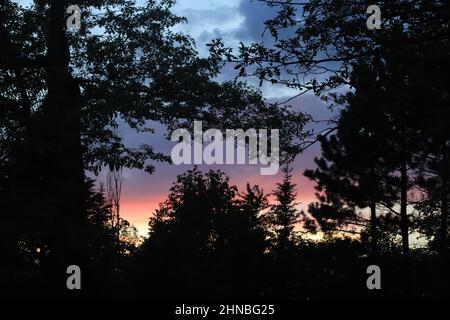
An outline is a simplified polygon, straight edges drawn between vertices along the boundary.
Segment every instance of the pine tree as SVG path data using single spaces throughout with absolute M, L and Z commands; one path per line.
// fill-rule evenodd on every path
M 272 238 L 274 249 L 277 252 L 287 251 L 293 244 L 294 230 L 296 226 L 300 221 L 301 212 L 295 207 L 299 204 L 295 201 L 297 196 L 296 189 L 296 185 L 292 181 L 292 169 L 286 165 L 283 169 L 283 180 L 281 183 L 277 183 L 277 188 L 273 193 L 276 203 L 272 205 L 267 216 L 268 221 L 274 234 Z

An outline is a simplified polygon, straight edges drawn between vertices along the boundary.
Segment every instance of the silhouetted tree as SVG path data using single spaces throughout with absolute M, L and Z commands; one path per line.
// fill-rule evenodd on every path
M 297 196 L 296 189 L 296 185 L 292 181 L 292 169 L 288 166 L 283 166 L 283 180 L 281 183 L 277 183 L 277 188 L 273 193 L 276 203 L 272 205 L 267 217 L 267 219 L 273 231 L 274 235 L 272 239 L 275 252 L 280 252 L 287 251 L 293 242 L 294 234 L 294 229 L 299 222 L 301 214 L 296 207 L 299 204 L 295 201 Z
M 420 153 L 416 160 L 419 173 L 418 184 L 424 199 L 416 204 L 416 208 L 425 214 L 425 223 L 419 223 L 420 228 L 432 242 L 432 247 L 436 249 L 444 259 L 449 259 L 449 231 L 448 214 L 450 202 L 449 198 L 450 188 L 448 183 L 450 170 L 450 156 L 449 152 L 450 136 L 449 128 L 447 121 L 449 114 L 448 78 L 444 71 L 449 64 L 448 40 L 437 42 L 432 46 L 420 47 L 420 60 L 416 62 L 415 68 L 419 74 L 415 78 L 416 80 L 414 94 L 418 104 L 422 105 L 421 133 L 422 137 L 418 142 L 421 148 Z
M 337 125 L 337 133 L 330 137 L 321 137 L 322 158 L 316 160 L 317 170 L 305 170 L 305 175 L 317 183 L 318 196 L 320 203 L 311 204 L 309 211 L 325 232 L 345 232 L 358 233 L 368 231 L 370 235 L 371 249 L 372 256 L 378 256 L 378 241 L 380 237 L 389 236 L 382 233 L 378 221 L 381 212 L 388 215 L 384 221 L 391 220 L 389 216 L 397 217 L 397 213 L 394 209 L 398 199 L 396 187 L 397 179 L 394 173 L 396 169 L 396 155 L 397 149 L 391 143 L 392 139 L 385 134 L 388 129 L 384 126 L 394 106 L 384 107 L 388 102 L 384 101 L 381 87 L 385 85 L 384 81 L 379 80 L 377 74 L 371 69 L 380 66 L 375 63 L 371 65 L 365 64 L 354 65 L 350 82 L 356 90 L 339 98 L 348 105 L 341 113 Z M 365 207 L 371 210 L 369 214 L 364 212 Z M 377 206 L 382 208 L 377 215 Z
M 167 200 L 163 203 L 150 220 L 150 234 L 143 246 L 141 262 L 145 267 L 154 270 L 150 274 L 165 274 L 159 279 L 147 278 L 145 283 L 159 289 L 155 293 L 161 297 L 173 295 L 175 290 L 178 297 L 230 297 L 234 294 L 244 296 L 255 292 L 256 279 L 258 271 L 257 264 L 262 256 L 265 248 L 265 232 L 257 217 L 267 204 L 263 192 L 257 187 L 248 187 L 247 192 L 239 200 L 236 187 L 229 185 L 228 178 L 221 172 L 210 171 L 204 175 L 195 169 L 177 177 Z

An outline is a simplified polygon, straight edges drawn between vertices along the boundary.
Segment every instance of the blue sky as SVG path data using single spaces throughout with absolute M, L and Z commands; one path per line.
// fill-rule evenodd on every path
M 213 39 L 218 37 L 222 38 L 227 45 L 235 48 L 240 42 L 249 43 L 257 41 L 268 40 L 269 36 L 263 37 L 264 29 L 264 21 L 272 17 L 276 14 L 275 10 L 257 1 L 251 0 L 211 0 L 207 1 L 193 0 L 179 0 L 174 8 L 174 12 L 187 18 L 188 23 L 180 25 L 177 29 L 181 31 L 188 32 L 195 40 L 198 52 L 202 56 L 207 56 L 208 52 L 206 44 Z M 268 84 L 263 84 L 261 88 L 265 98 L 272 99 L 295 95 L 297 91 L 281 86 L 276 86 Z M 226 67 L 223 72 L 219 80 L 226 80 L 233 79 L 236 75 L 235 70 L 231 67 Z M 248 79 L 246 80 L 256 85 L 258 82 L 254 79 Z

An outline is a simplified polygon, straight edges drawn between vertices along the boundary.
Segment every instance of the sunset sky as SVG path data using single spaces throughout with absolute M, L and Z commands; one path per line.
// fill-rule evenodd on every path
M 249 43 L 262 40 L 269 41 L 271 36 L 264 35 L 264 21 L 274 16 L 275 10 L 256 1 L 244 0 L 179 0 L 172 10 L 177 14 L 186 17 L 189 22 L 177 26 L 175 30 L 189 33 L 195 40 L 198 52 L 203 58 L 209 54 L 206 44 L 216 37 L 221 37 L 228 46 L 237 46 L 240 42 Z M 137 227 L 141 235 L 146 235 L 148 231 L 148 220 L 161 201 L 165 199 L 176 176 L 193 167 L 186 165 L 176 166 L 157 163 L 155 172 L 152 176 L 140 170 L 124 170 L 124 177 L 121 202 L 121 216 Z M 281 180 L 281 175 L 271 176 L 259 176 L 260 166 L 238 165 L 226 165 L 224 166 L 200 166 L 200 170 L 220 169 L 230 176 L 230 182 L 235 185 L 241 190 L 245 185 L 247 181 L 262 186 L 267 194 L 275 188 L 275 184 Z M 298 189 L 300 206 L 305 209 L 307 204 L 314 200 L 314 185 L 303 176 L 303 170 L 314 167 L 313 158 L 320 154 L 320 146 L 315 145 L 302 154 L 298 156 L 293 165 L 293 177 Z M 131 145 L 138 145 L 144 143 L 149 143 L 158 151 L 169 155 L 174 144 L 166 140 L 164 136 L 166 132 L 162 126 L 155 125 L 156 133 L 151 135 L 142 134 L 138 135 L 124 127 L 119 128 L 120 133 L 127 143 Z M 290 101 L 291 105 L 312 115 L 314 119 L 319 120 L 330 119 L 330 112 L 319 98 L 311 95 L 305 95 L 300 98 Z M 265 83 L 259 88 L 268 101 L 282 101 L 295 95 L 299 91 Z M 236 74 L 233 66 L 226 66 L 217 81 L 231 80 L 235 78 Z M 106 183 L 106 170 L 98 178 L 99 183 Z M 259 82 L 254 79 L 246 79 L 257 87 Z M 30 4 L 30 0 L 16 0 L 24 5 Z M 83 10 L 81 0 L 79 6 Z M 138 0 L 138 4 L 145 2 Z
M 264 30 L 262 22 L 275 14 L 272 9 L 254 1 L 244 0 L 212 0 L 208 1 L 188 0 L 179 0 L 174 9 L 175 13 L 186 17 L 189 23 L 181 25 L 176 29 L 189 33 L 195 40 L 200 55 L 205 57 L 208 53 L 206 45 L 211 39 L 221 36 L 228 45 L 237 45 L 240 41 L 245 42 L 260 41 Z M 136 170 L 128 170 L 124 172 L 124 183 L 121 204 L 121 216 L 137 227 L 141 235 L 146 235 L 148 231 L 148 219 L 161 202 L 164 201 L 176 176 L 193 167 L 188 165 L 177 166 L 165 164 L 156 164 L 156 172 L 152 175 Z M 245 185 L 247 181 L 262 186 L 266 193 L 272 192 L 276 183 L 281 180 L 281 175 L 271 176 L 259 176 L 259 166 L 239 165 L 209 166 L 204 165 L 199 167 L 203 172 L 212 169 L 220 169 L 230 176 L 230 182 L 235 185 L 241 190 Z M 304 208 L 315 199 L 314 192 L 314 184 L 302 175 L 305 169 L 314 167 L 313 158 L 320 154 L 320 146 L 315 145 L 306 152 L 298 156 L 293 166 L 293 177 L 298 189 L 300 206 Z M 137 136 L 123 128 L 121 133 L 126 140 L 133 144 L 150 143 L 159 151 L 169 154 L 174 143 L 169 142 L 163 137 L 164 129 L 157 126 L 157 132 L 153 135 L 143 135 Z M 317 119 L 329 119 L 329 111 L 321 100 L 314 96 L 307 95 L 291 102 L 295 107 L 307 112 Z M 266 99 L 283 101 L 286 97 L 290 97 L 299 92 L 283 87 L 266 84 L 260 88 Z M 231 67 L 226 67 L 219 80 L 226 80 L 235 78 L 235 70 Z M 99 178 L 105 180 L 104 175 Z M 251 83 L 255 80 L 249 79 Z

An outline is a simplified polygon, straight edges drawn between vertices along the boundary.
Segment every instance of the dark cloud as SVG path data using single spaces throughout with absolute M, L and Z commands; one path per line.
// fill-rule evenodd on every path
M 247 0 L 242 0 L 239 7 L 239 11 L 241 15 L 245 18 L 244 23 L 240 26 L 239 30 L 235 33 L 235 37 L 243 41 L 248 40 L 252 41 L 256 41 L 260 40 L 264 32 L 265 27 L 263 22 L 276 16 L 276 10 L 262 3 L 257 1 Z
M 267 45 L 271 44 L 273 39 L 268 31 L 265 32 L 265 27 L 264 22 L 274 18 L 278 15 L 279 8 L 275 7 L 271 7 L 264 3 L 252 0 L 242 0 L 239 7 L 239 13 L 245 18 L 244 22 L 236 32 L 235 37 L 242 40 L 243 42 L 248 41 L 259 41 L 263 40 Z M 287 38 L 292 36 L 295 30 L 293 29 L 288 29 L 280 31 L 280 38 Z

